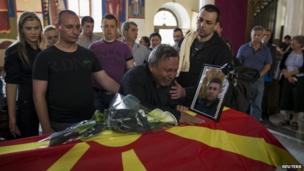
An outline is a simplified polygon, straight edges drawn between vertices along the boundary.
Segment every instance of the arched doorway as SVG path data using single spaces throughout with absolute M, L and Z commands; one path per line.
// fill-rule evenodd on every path
M 185 34 L 190 28 L 190 23 L 191 19 L 190 19 L 188 11 L 179 3 L 175 2 L 168 2 L 161 5 L 161 6 L 158 10 L 154 16 L 154 31 L 159 31 L 162 36 L 162 43 L 165 43 L 173 45 L 174 44 L 173 37 L 173 30 L 176 26 L 182 29 Z M 159 14 L 160 11 L 164 11 L 164 12 L 169 15 L 166 17 L 171 18 L 170 21 L 175 21 L 175 23 L 166 23 L 165 22 L 165 27 L 160 27 L 164 25 L 160 23 L 157 24 L 159 25 L 155 25 L 156 20 L 156 16 L 161 14 L 162 13 Z M 160 18 L 160 21 L 165 20 L 161 18 Z M 170 20 L 168 19 L 166 19 L 166 20 Z
M 177 17 L 175 15 L 171 10 L 163 8 L 161 8 L 156 14 L 154 17 L 154 31 L 159 33 L 161 35 L 163 44 L 168 44 L 172 45 L 174 44 L 173 35 L 173 31 L 178 25 Z

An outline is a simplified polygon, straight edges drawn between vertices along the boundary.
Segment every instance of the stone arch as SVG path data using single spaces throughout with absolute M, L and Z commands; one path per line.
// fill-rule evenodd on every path
M 169 2 L 164 4 L 159 8 L 166 8 L 170 10 L 174 13 L 177 18 L 178 22 L 178 27 L 182 28 L 183 29 L 189 29 L 190 27 L 190 21 L 191 21 L 188 13 L 186 9 L 180 4 L 176 2 Z

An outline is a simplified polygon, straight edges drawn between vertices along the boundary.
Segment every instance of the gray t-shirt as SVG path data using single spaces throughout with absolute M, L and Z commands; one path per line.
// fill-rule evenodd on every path
M 79 38 L 77 42 L 77 44 L 85 48 L 88 48 L 91 43 L 92 45 L 92 43 L 101 39 L 101 37 L 95 34 L 93 34 L 92 37 L 92 39 L 90 40 L 85 37 L 82 35 L 79 36 Z
M 150 55 L 150 50 L 142 45 L 141 45 L 137 43 L 136 42 L 133 46 L 132 50 L 132 54 L 135 61 L 136 66 L 139 65 L 140 65 L 148 61 L 149 53 Z

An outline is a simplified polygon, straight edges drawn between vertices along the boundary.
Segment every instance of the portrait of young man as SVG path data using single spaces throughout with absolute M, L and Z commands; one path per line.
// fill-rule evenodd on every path
M 214 116 L 216 113 L 220 99 L 219 98 L 219 94 L 221 93 L 222 87 L 222 80 L 219 78 L 215 77 L 210 80 L 205 89 L 202 88 L 200 94 L 197 99 L 195 105 L 194 109 L 199 111 L 208 115 Z

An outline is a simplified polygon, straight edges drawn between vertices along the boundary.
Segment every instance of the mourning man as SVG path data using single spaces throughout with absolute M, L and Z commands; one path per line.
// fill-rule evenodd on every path
M 144 106 L 152 109 L 154 108 L 158 108 L 169 111 L 179 118 L 179 113 L 175 109 L 176 105 L 178 104 L 178 100 L 171 100 L 169 93 L 171 85 L 175 84 L 175 78 L 178 66 L 178 54 L 176 50 L 172 47 L 168 45 L 160 44 L 151 53 L 148 60 L 148 64 L 141 65 L 134 68 L 128 71 L 125 75 L 122 82 L 121 89 L 123 94 L 131 94 L 138 98 Z

